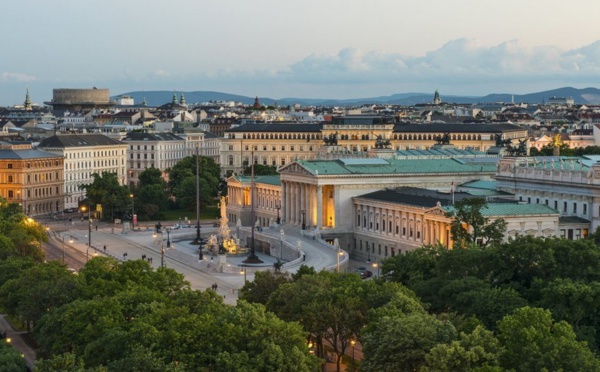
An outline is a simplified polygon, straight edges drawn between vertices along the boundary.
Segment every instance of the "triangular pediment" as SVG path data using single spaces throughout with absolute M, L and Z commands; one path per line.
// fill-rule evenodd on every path
M 446 212 L 445 212 L 440 205 L 438 205 L 432 208 L 424 210 L 425 214 L 431 215 L 444 216 Z
M 281 174 L 295 174 L 308 175 L 312 175 L 312 173 L 308 171 L 308 170 L 298 163 L 294 162 L 290 164 L 279 169 L 278 172 Z

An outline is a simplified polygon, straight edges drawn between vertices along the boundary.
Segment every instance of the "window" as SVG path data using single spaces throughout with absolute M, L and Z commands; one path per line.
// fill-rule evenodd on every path
M 233 145 L 229 145 L 228 148 L 229 151 L 233 151 L 233 147 L 235 147 Z
M 567 212 L 567 202 L 565 202 L 567 201 L 563 202 L 563 211 L 566 212 Z
M 272 146 L 272 151 L 276 151 L 276 146 Z
M 554 209 L 557 210 L 558 208 L 558 201 L 555 200 L 554 203 Z
M 295 146 L 291 145 L 293 146 L 290 146 L 290 151 L 295 151 Z
M 573 213 L 577 213 L 577 203 L 573 203 Z
M 8 182 L 11 183 L 13 182 L 13 177 L 14 176 L 10 175 L 8 177 Z
M 360 226 L 360 215 L 357 215 L 357 226 Z
M 13 169 L 13 164 L 12 163 L 8 163 L 7 167 L 9 168 L 7 169 Z
M 8 190 L 8 198 L 13 198 L 14 196 L 14 191 L 12 190 Z
M 285 147 L 283 144 L 281 147 L 281 151 L 285 151 Z
M 267 151 L 267 146 L 265 145 L 263 145 L 263 151 Z
M 583 205 L 583 214 L 586 215 L 587 213 L 587 205 L 585 202 Z

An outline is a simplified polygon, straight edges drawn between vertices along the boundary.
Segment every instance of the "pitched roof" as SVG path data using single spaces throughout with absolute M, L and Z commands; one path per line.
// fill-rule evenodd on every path
M 454 133 L 496 133 L 516 131 L 521 131 L 524 129 L 514 124 L 504 123 L 476 123 L 462 124 L 430 123 L 432 124 L 396 124 L 394 127 L 393 132 L 404 133 Z
M 293 132 L 291 133 L 300 132 L 321 132 L 322 128 L 322 124 L 309 124 L 287 123 L 275 123 L 271 124 L 245 124 L 231 129 L 225 130 L 226 133 L 233 132 Z
M 449 173 L 495 173 L 497 158 L 468 158 L 424 159 L 391 159 L 369 158 L 363 158 L 361 159 L 314 160 L 300 160 L 296 162 L 309 172 L 314 175 L 385 174 L 427 174 L 434 173 L 438 174 Z
M 131 141 L 183 141 L 184 139 L 175 135 L 175 134 L 168 132 L 155 133 L 137 132 L 129 132 L 123 140 L 124 142 Z
M 76 147 L 93 146 L 112 145 L 121 144 L 121 142 L 101 134 L 69 134 L 67 135 L 57 135 L 46 138 L 39 143 L 38 147 L 43 148 L 57 148 Z
M 0 149 L 0 159 L 8 160 L 13 159 L 28 159 L 51 158 L 62 158 L 62 155 L 52 153 L 36 149 L 18 150 Z

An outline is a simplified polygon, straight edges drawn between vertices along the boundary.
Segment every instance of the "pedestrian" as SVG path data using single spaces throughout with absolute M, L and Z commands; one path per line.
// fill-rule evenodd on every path
M 218 288 L 218 286 L 216 282 L 215 285 L 215 292 Z
M 95 230 L 98 231 L 98 225 L 95 225 Z
M 104 253 L 106 253 L 106 245 L 104 245 L 103 248 Z
M 149 259 L 151 264 L 152 264 L 153 260 L 153 259 L 151 256 Z
M 143 261 L 144 260 L 146 259 L 146 255 L 144 253 L 142 256 Z

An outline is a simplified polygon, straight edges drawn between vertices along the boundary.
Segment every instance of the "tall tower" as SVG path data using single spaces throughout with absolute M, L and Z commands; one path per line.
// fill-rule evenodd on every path
M 256 95 L 253 107 L 256 108 L 260 108 L 261 106 L 258 98 Z
M 183 91 L 181 93 L 180 104 L 183 106 L 187 105 L 186 104 L 186 102 Z
M 178 99 L 176 94 L 174 91 L 173 95 L 172 102 L 173 105 L 177 105 L 178 103 Z
M 32 108 L 30 99 L 29 94 L 28 88 L 27 87 L 26 93 L 26 97 L 24 103 L 24 109 L 27 110 L 31 110 Z
M 440 95 L 437 89 L 434 94 L 433 104 L 438 105 L 442 102 L 441 99 Z

